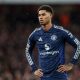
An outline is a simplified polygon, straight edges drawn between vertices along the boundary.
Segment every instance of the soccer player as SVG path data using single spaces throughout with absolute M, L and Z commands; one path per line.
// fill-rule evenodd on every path
M 55 26 L 57 25 L 52 24 L 53 11 L 52 7 L 51 7 L 48 5 L 43 5 L 39 7 L 38 12 L 38 17 L 41 27 L 35 29 L 30 35 L 28 39 L 27 45 L 26 48 L 26 56 L 29 63 L 31 67 L 34 74 L 35 75 L 41 78 L 41 80 L 67 80 L 67 76 L 66 72 L 72 69 L 74 65 L 75 64 L 77 63 L 80 52 L 80 43 L 79 41 L 72 33 L 60 26 Z M 64 50 L 65 48 L 65 42 L 67 42 L 74 47 L 74 51 L 73 51 L 74 53 L 70 62 L 71 63 L 65 64 L 65 52 L 64 54 L 65 50 Z M 33 52 L 34 46 L 36 45 L 38 49 L 39 60 L 38 58 L 39 62 L 39 69 L 36 65 L 34 61 Z

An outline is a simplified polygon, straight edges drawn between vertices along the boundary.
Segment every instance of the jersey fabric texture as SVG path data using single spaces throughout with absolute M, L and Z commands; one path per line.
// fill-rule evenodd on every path
M 33 50 L 35 45 L 36 45 L 38 49 L 39 59 L 39 69 L 40 67 L 43 71 L 45 77 L 52 76 L 54 77 L 54 79 L 55 80 L 57 80 L 56 77 L 60 80 L 61 77 L 61 80 L 62 80 L 67 77 L 66 73 L 60 73 L 55 71 L 57 70 L 59 65 L 64 64 L 65 64 L 65 43 L 67 42 L 74 47 L 73 55 L 71 61 L 72 64 L 76 64 L 80 53 L 80 43 L 78 39 L 73 36 L 73 34 L 67 30 L 60 26 L 53 25 L 49 30 L 50 31 L 44 31 L 42 27 L 38 28 L 35 29 L 31 34 L 28 39 L 28 42 L 26 48 L 26 56 L 29 63 L 32 68 L 33 73 L 37 68 L 37 66 L 35 64 L 33 54 Z M 47 79 L 42 78 L 44 79 L 42 80 L 47 80 Z M 53 79 L 48 79 L 49 80 L 53 80 Z

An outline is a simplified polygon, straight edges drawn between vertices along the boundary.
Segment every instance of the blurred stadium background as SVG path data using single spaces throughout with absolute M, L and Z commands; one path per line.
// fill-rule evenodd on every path
M 40 79 L 36 79 L 31 72 L 30 67 L 28 64 L 28 63 L 25 56 L 25 49 L 27 41 L 27 39 L 29 35 L 35 28 L 40 26 L 37 17 L 37 10 L 40 5 L 44 4 L 48 4 L 52 6 L 55 12 L 53 19 L 54 19 L 53 22 L 58 25 L 65 26 L 63 27 L 69 30 L 80 40 L 80 0 L 66 0 L 68 1 L 62 0 L 28 0 L 0 0 L 0 80 L 38 80 Z M 69 80 L 80 80 L 80 58 L 79 61 L 77 65 L 76 65 L 72 71 L 68 72 L 69 76 L 68 75 Z M 72 55 L 72 49 L 73 49 L 70 45 L 66 43 L 66 62 L 67 64 L 70 60 Z M 35 48 L 35 59 L 37 65 L 37 51 Z

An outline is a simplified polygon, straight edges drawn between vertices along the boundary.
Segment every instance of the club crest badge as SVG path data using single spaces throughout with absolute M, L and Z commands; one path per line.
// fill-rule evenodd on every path
M 51 38 L 51 40 L 55 41 L 57 38 L 57 36 L 56 35 L 52 35 Z

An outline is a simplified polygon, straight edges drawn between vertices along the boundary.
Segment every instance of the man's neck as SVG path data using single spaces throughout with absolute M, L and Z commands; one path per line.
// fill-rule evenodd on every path
M 43 25 L 43 29 L 46 31 L 47 31 L 52 27 L 52 23 L 45 25 Z

